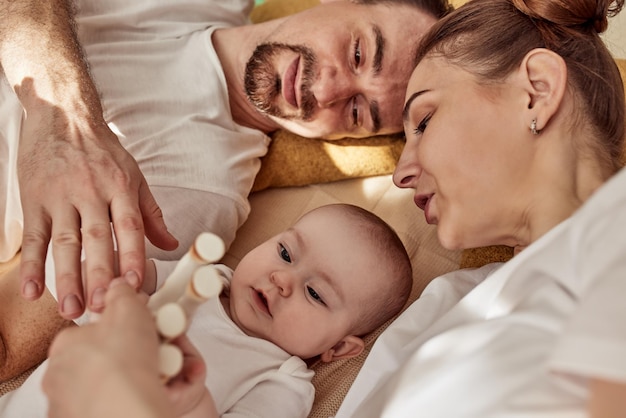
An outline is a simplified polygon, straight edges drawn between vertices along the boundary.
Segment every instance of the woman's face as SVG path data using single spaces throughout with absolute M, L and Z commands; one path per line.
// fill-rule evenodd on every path
M 513 236 L 523 219 L 528 202 L 523 198 L 528 195 L 527 179 L 533 148 L 529 139 L 531 135 L 522 109 L 528 106 L 527 97 L 512 74 L 503 84 L 479 85 L 475 76 L 437 57 L 427 57 L 417 66 L 410 79 L 406 96 L 404 118 L 406 144 L 394 174 L 394 182 L 398 187 L 415 189 L 414 203 L 423 210 L 428 223 L 438 225 L 438 235 L 443 247 L 457 249 L 499 244 L 516 245 Z

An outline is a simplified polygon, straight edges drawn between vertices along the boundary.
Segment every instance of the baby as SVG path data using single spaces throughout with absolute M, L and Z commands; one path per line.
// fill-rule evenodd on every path
M 220 416 L 227 413 L 231 416 L 292 417 L 306 417 L 312 405 L 315 390 L 310 382 L 313 375 L 305 360 L 318 359 L 325 362 L 358 356 L 364 348 L 362 336 L 377 328 L 400 311 L 407 301 L 412 285 L 412 272 L 409 258 L 402 243 L 394 231 L 377 216 L 359 207 L 345 204 L 321 206 L 305 214 L 292 227 L 268 240 L 246 254 L 234 271 L 220 265 L 216 266 L 229 278 L 229 283 L 220 296 L 209 300 L 198 308 L 187 334 L 201 353 L 207 368 L 206 387 L 201 399 L 195 399 L 178 412 L 187 416 Z M 23 386 L 12 394 L 9 411 L 20 416 L 32 411 L 34 392 L 40 392 L 36 371 Z M 156 277 L 167 276 L 171 263 L 155 261 Z M 43 417 L 47 408 L 44 404 L 39 415 Z

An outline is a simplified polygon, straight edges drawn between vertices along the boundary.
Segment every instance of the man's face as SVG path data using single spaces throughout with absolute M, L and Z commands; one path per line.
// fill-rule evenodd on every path
M 435 22 L 434 18 L 409 6 L 391 5 L 358 5 L 344 0 L 318 6 L 288 18 L 257 48 L 247 65 L 245 79 L 246 92 L 254 105 L 282 127 L 302 136 L 335 139 L 345 137 L 361 137 L 402 131 L 402 110 L 407 81 L 413 69 L 414 51 L 420 36 Z

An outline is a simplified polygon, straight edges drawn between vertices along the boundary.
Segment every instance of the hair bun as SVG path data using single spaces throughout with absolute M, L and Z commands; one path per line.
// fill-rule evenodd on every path
M 608 18 L 617 15 L 621 10 L 624 5 L 624 0 L 516 0 L 512 0 L 512 3 L 522 12 L 534 19 L 548 21 L 554 24 L 572 28 L 577 27 L 593 28 L 598 33 L 604 32 L 608 27 Z

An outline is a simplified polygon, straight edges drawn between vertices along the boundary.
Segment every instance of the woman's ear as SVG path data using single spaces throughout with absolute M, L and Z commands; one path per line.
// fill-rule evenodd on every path
M 324 362 L 329 362 L 340 359 L 352 358 L 359 355 L 364 349 L 364 341 L 358 337 L 350 335 L 344 338 L 334 346 L 320 355 L 320 359 Z
M 537 48 L 528 52 L 520 66 L 520 71 L 528 96 L 528 123 L 530 124 L 532 120 L 536 120 L 536 130 L 540 131 L 546 126 L 561 106 L 567 85 L 567 67 L 563 58 L 554 52 L 545 48 Z

